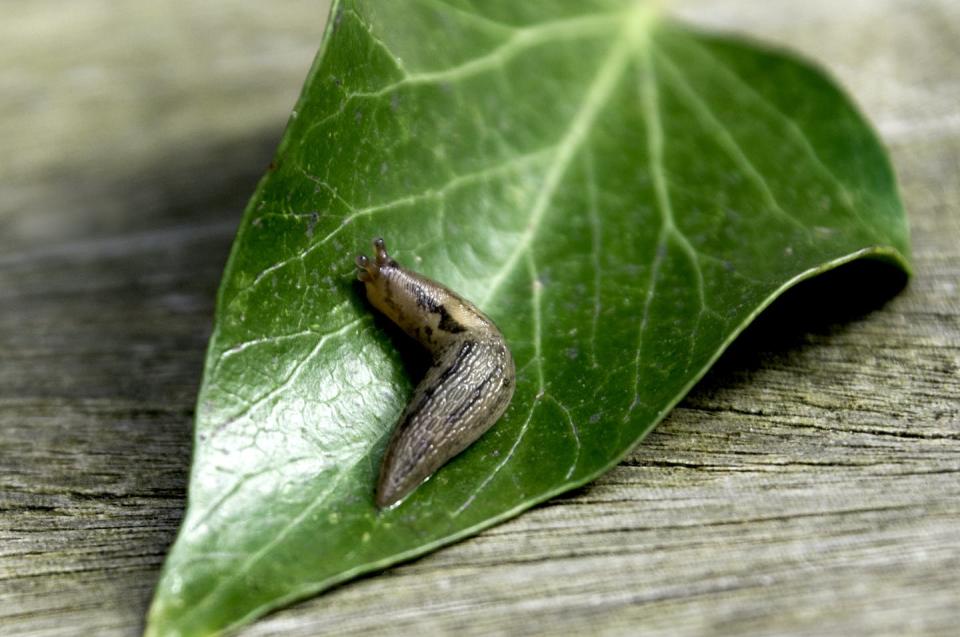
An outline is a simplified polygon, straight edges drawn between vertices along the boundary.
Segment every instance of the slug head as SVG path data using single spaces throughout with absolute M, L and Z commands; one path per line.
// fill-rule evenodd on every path
M 373 260 L 362 254 L 357 256 L 355 260 L 357 268 L 357 278 L 369 286 L 371 284 L 375 284 L 380 277 L 382 267 L 399 267 L 398 263 L 390 258 L 385 248 L 385 244 L 383 238 L 376 238 L 373 242 L 374 252 L 375 256 Z
M 400 270 L 400 265 L 390 257 L 386 250 L 384 241 L 381 237 L 373 240 L 374 255 L 373 259 L 362 254 L 357 256 L 355 260 L 357 268 L 357 278 L 365 284 L 366 292 L 369 301 L 381 312 L 395 322 L 399 322 L 398 309 L 397 305 L 393 300 L 393 293 L 392 288 Z

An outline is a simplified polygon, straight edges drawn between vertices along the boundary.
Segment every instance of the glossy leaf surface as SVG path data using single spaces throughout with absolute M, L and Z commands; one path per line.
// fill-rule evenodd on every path
M 842 93 L 818 71 L 786 54 L 662 22 L 647 3 L 602 1 L 566 3 L 509 0 L 385 2 L 335 2 L 328 31 L 275 160 L 246 211 L 224 278 L 197 411 L 195 454 L 187 515 L 165 567 L 149 619 L 148 634 L 208 635 L 362 573 L 429 551 L 590 480 L 616 463 L 680 400 L 742 329 L 784 290 L 799 281 L 858 257 L 881 258 L 905 268 L 909 250 L 905 220 L 887 157 L 867 125 Z M 353 257 L 382 235 L 396 260 L 455 289 L 493 317 L 507 338 L 519 369 L 517 394 L 501 423 L 394 509 L 378 512 L 372 501 L 385 442 L 416 381 L 417 356 L 366 304 L 354 277 Z

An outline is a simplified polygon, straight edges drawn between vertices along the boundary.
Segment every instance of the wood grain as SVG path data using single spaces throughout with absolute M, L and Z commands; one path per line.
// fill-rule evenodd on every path
M 853 286 L 842 275 L 800 291 L 759 323 L 627 461 L 592 485 L 444 550 L 272 615 L 242 632 L 246 635 L 392 634 L 953 635 L 960 620 L 960 157 L 960 12 L 950 1 L 752 2 L 745 0 L 685 0 L 675 10 L 697 23 L 740 31 L 805 52 L 835 73 L 876 125 L 892 151 L 913 231 L 916 276 L 899 295 Z M 163 558 L 182 515 L 190 453 L 192 413 L 219 277 L 243 206 L 272 152 L 320 37 L 324 3 L 186 2 L 49 2 L 13 3 L 0 24 L 0 135 L 6 150 L 0 162 L 0 627 L 2 635 L 137 635 Z

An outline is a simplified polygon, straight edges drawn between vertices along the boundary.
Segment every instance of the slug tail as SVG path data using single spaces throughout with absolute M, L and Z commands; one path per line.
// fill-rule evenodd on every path
M 491 339 L 480 341 L 463 341 L 452 346 L 437 358 L 415 391 L 412 400 L 398 422 L 382 463 L 376 498 L 377 507 L 390 507 L 413 491 L 438 469 L 467 448 L 492 426 L 500 417 L 510 401 L 515 387 L 515 374 L 513 360 L 502 341 Z

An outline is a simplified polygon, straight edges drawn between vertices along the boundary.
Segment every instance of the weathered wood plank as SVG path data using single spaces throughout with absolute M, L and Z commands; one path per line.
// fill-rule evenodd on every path
M 274 614 L 243 634 L 636 634 L 954 634 L 960 619 L 960 184 L 960 82 L 957 77 L 960 13 L 949 0 L 920 3 L 892 0 L 809 3 L 685 0 L 678 9 L 697 22 L 742 30 L 804 51 L 831 69 L 851 91 L 890 144 L 912 222 L 917 276 L 902 293 L 874 311 L 854 313 L 828 287 L 813 288 L 824 310 L 796 324 L 789 310 L 753 330 L 628 460 L 596 483 L 450 548 Z M 191 439 L 191 418 L 218 278 L 242 207 L 270 155 L 321 33 L 323 8 L 310 1 L 267 6 L 252 2 L 95 3 L 34 2 L 8 6 L 0 30 L 0 130 L 6 152 L 0 164 L 0 599 L 0 633 L 6 635 L 137 634 L 164 554 L 183 512 Z

